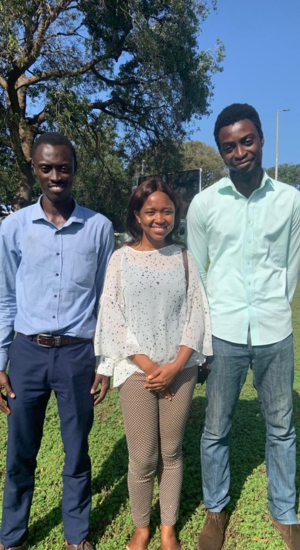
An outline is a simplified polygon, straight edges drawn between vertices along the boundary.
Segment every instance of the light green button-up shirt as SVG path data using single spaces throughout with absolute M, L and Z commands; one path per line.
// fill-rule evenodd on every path
M 296 287 L 300 268 L 300 192 L 291 186 L 271 179 L 265 172 L 261 184 L 248 199 L 238 192 L 230 178 L 226 177 L 194 197 L 189 209 L 187 219 L 187 245 L 195 259 L 207 291 L 212 317 L 212 332 L 216 337 L 235 343 L 246 344 L 249 325 L 253 345 L 264 345 L 278 342 L 290 335 L 292 331 L 290 303 Z M 211 263 L 206 273 L 208 257 Z

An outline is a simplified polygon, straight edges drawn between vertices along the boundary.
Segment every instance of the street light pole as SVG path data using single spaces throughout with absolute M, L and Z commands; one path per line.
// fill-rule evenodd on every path
M 277 111 L 277 115 L 276 134 L 276 150 L 275 169 L 275 180 L 278 180 L 278 158 L 279 140 L 279 113 L 282 112 L 286 112 L 291 110 L 289 109 L 280 109 L 278 110 Z
M 199 168 L 199 194 L 202 190 L 202 168 Z

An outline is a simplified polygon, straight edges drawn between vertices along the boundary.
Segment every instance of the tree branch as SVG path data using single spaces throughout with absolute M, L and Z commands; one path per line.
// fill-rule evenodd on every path
M 96 67 L 92 67 L 91 70 L 93 73 L 98 79 L 111 86 L 116 85 L 118 85 L 124 87 L 131 85 L 138 84 L 144 84 L 145 82 L 144 80 L 135 78 L 121 79 L 110 79 L 101 74 L 97 71 Z
M 43 110 L 38 113 L 32 117 L 28 118 L 27 121 L 30 126 L 34 126 L 35 125 L 39 126 L 42 122 L 44 122 L 46 118 L 46 113 L 44 108 Z
M 7 83 L 5 79 L 1 76 L 0 77 L 0 85 L 6 92 L 7 90 Z
M 22 75 L 18 88 L 24 86 L 26 87 L 41 82 L 50 80 L 54 78 L 58 78 L 75 76 L 82 75 L 86 73 L 91 70 L 93 66 L 102 61 L 111 58 L 111 53 L 106 53 L 93 59 L 82 66 L 72 70 L 57 69 L 43 72 L 39 75 L 28 77 Z

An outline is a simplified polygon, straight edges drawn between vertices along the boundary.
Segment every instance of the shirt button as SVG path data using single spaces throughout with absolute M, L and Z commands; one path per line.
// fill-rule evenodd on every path
M 57 252 L 56 255 L 59 256 L 60 254 L 61 253 Z
M 59 276 L 59 273 L 56 273 L 56 276 Z
M 56 299 L 57 295 L 57 294 L 55 294 L 54 296 Z
M 57 318 L 55 317 L 57 316 L 52 316 L 53 319 Z
M 251 244 L 251 240 L 250 241 L 249 239 L 248 244 Z

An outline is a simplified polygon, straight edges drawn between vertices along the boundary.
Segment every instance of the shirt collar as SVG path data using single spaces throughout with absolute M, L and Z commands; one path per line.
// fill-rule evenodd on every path
M 72 223 L 79 223 L 84 224 L 84 216 L 82 207 L 78 204 L 74 198 L 75 207 L 70 217 L 64 225 L 63 227 Z M 37 221 L 42 219 L 50 223 L 51 223 L 44 211 L 41 205 L 42 194 L 38 200 L 33 206 L 32 221 Z
M 230 177 L 230 175 L 227 175 L 229 176 L 223 178 L 220 183 L 220 188 L 230 188 L 237 193 L 239 193 L 238 192 L 235 186 Z M 265 171 L 264 170 L 263 175 L 259 189 L 261 189 L 270 184 L 274 189 L 274 180 L 271 179 Z

